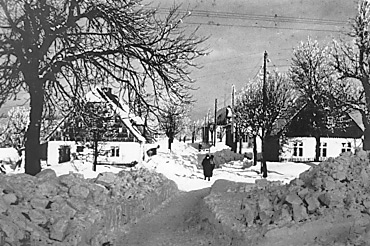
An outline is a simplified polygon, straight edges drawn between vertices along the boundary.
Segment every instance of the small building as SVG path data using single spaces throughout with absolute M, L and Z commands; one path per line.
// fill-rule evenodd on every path
M 266 148 L 265 159 L 269 161 L 287 161 L 306 162 L 315 160 L 316 150 L 316 139 L 309 125 L 309 114 L 308 110 L 313 110 L 305 104 L 291 109 L 291 117 L 284 119 L 278 119 L 272 131 L 271 136 L 267 137 L 265 142 Z M 319 160 L 323 161 L 330 157 L 337 157 L 343 152 L 349 151 L 354 152 L 357 148 L 362 148 L 363 142 L 362 140 L 364 128 L 360 111 L 353 110 L 343 116 L 341 120 L 346 122 L 345 127 L 341 128 L 324 129 L 320 129 L 320 156 Z M 251 151 L 256 140 L 257 152 L 261 153 L 261 146 L 262 142 L 259 136 L 254 140 L 252 136 L 246 134 L 241 136 L 236 136 L 239 140 L 236 146 L 236 151 L 244 154 Z M 217 113 L 217 121 L 220 132 L 224 132 L 223 141 L 231 147 L 232 145 L 231 138 L 232 140 L 231 126 L 226 117 L 226 108 L 222 108 Z
M 110 131 L 114 134 L 106 135 L 94 140 L 98 142 L 98 164 L 120 164 L 141 163 L 145 156 L 144 149 L 144 145 L 146 141 L 139 128 L 144 124 L 141 118 L 129 112 L 129 108 L 118 100 L 118 97 L 113 94 L 110 89 L 96 87 L 85 96 L 89 103 L 105 104 L 114 115 L 110 121 Z M 55 164 L 69 161 L 75 158 L 84 158 L 92 161 L 94 153 L 93 146 L 93 140 L 91 136 L 91 130 L 87 129 L 82 125 L 78 126 L 76 132 L 76 125 L 71 124 L 72 120 L 67 115 L 59 124 L 51 134 L 47 138 L 46 147 L 46 158 L 48 164 Z
M 303 162 L 314 161 L 316 152 L 316 141 L 314 137 L 291 137 L 287 139 L 286 143 L 282 144 L 282 151 L 278 158 L 282 161 L 288 161 Z M 353 152 L 357 149 L 362 147 L 362 139 L 360 138 L 347 137 L 333 136 L 328 136 L 326 137 L 321 137 L 320 146 L 320 155 L 319 160 L 323 161 L 330 157 L 335 157 L 339 156 L 342 152 Z
M 289 161 L 306 162 L 315 160 L 316 150 L 316 138 L 312 131 L 308 126 L 307 117 L 302 117 L 302 115 L 306 114 L 306 107 L 302 107 L 289 121 L 279 121 L 279 123 L 275 130 L 274 135 L 267 139 L 266 144 L 268 146 L 267 151 L 265 154 L 266 159 L 270 161 Z M 354 110 L 344 115 L 341 120 L 346 122 L 345 127 L 341 128 L 325 129 L 320 129 L 319 161 L 323 161 L 330 157 L 338 157 L 341 153 L 349 151 L 354 152 L 357 148 L 362 148 L 363 142 L 362 140 L 364 128 L 360 112 Z
M 216 114 L 217 128 L 217 138 L 219 142 L 223 142 L 231 148 L 234 146 L 237 152 L 244 154 L 252 151 L 253 146 L 254 142 L 254 138 L 248 133 L 243 133 L 239 136 L 236 134 L 239 132 L 234 129 L 234 137 L 233 134 L 232 128 L 231 126 L 232 110 L 230 106 L 222 108 L 218 110 Z M 261 150 L 261 142 L 258 137 L 256 140 L 257 147 L 257 151 L 260 152 Z M 237 142 L 235 138 L 239 139 Z M 236 125 L 233 126 L 237 127 Z

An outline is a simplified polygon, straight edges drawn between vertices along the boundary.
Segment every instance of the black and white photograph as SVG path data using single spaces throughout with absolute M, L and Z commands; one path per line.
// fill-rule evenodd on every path
M 288 246 L 370 246 L 370 0 L 22 0 L 0 0 L 0 246 Z

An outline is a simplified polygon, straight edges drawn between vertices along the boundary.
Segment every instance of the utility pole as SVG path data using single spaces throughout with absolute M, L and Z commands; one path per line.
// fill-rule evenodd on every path
M 209 143 L 209 139 L 210 125 L 210 118 L 211 110 L 209 107 L 207 114 L 207 143 Z M 212 144 L 212 139 L 211 142 Z
M 203 130 L 204 128 L 203 135 L 203 142 L 206 143 L 207 143 L 206 136 L 208 135 L 206 134 L 207 128 L 206 126 L 207 122 L 207 114 L 204 119 L 204 126 Z
M 231 125 L 232 141 L 232 147 L 233 145 L 232 149 L 235 153 L 236 151 L 235 140 L 235 136 L 234 119 L 234 108 L 235 104 L 234 106 L 235 87 L 236 86 L 232 85 L 232 95 L 231 99 L 232 107 L 231 105 L 232 111 Z
M 191 143 L 194 143 L 195 141 L 195 121 L 193 121 L 193 130 L 191 134 Z
M 264 178 L 268 177 L 267 176 L 267 170 L 265 156 L 264 157 L 265 149 L 265 128 L 264 124 L 266 120 L 267 98 L 266 84 L 267 74 L 267 55 L 268 57 L 267 51 L 264 52 L 263 67 L 263 86 L 262 90 L 263 96 L 263 117 L 262 132 L 261 137 L 262 135 L 262 144 L 261 148 L 262 152 L 261 169 L 261 174 L 262 172 Z
M 213 131 L 214 133 L 213 138 L 214 136 L 213 142 L 214 140 L 214 146 L 216 146 L 217 132 L 217 99 L 215 99 L 215 104 L 214 119 L 214 131 Z
M 266 85 L 267 69 L 267 65 L 266 67 L 267 61 L 267 55 L 268 57 L 267 51 L 264 52 L 263 69 L 263 86 L 262 90 L 263 94 L 263 114 L 265 114 L 266 110 L 267 98 L 266 89 Z

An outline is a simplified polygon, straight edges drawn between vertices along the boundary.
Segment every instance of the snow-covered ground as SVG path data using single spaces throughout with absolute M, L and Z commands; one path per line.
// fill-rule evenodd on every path
M 174 141 L 171 153 L 167 150 L 167 142 L 165 141 L 159 143 L 161 147 L 158 152 L 158 156 L 153 156 L 148 162 L 144 162 L 143 165 L 147 168 L 155 170 L 160 173 L 164 174 L 168 178 L 176 182 L 180 190 L 188 191 L 210 187 L 217 179 L 224 179 L 237 182 L 254 183 L 256 179 L 261 179 L 260 170 L 260 163 L 249 168 L 243 169 L 243 161 L 235 161 L 228 163 L 219 169 L 215 169 L 211 181 L 204 180 L 203 170 L 197 168 L 197 158 L 198 150 L 195 149 L 182 142 Z M 267 162 L 268 172 L 268 176 L 267 180 L 274 181 L 279 181 L 286 183 L 299 176 L 299 174 L 310 168 L 310 166 L 302 163 L 284 162 Z M 217 142 L 216 147 L 211 147 L 210 152 L 211 153 L 230 147 Z
M 259 163 L 255 166 L 249 168 L 243 169 L 243 161 L 236 161 L 228 163 L 219 169 L 215 169 L 211 181 L 204 181 L 203 170 L 197 167 L 197 158 L 198 150 L 195 149 L 182 142 L 174 141 L 171 153 L 167 148 L 167 139 L 163 139 L 158 142 L 160 146 L 157 155 L 151 157 L 141 164 L 136 165 L 134 168 L 147 168 L 163 174 L 168 178 L 176 182 L 180 190 L 187 191 L 210 187 L 217 179 L 224 179 L 237 182 L 254 183 L 256 179 L 262 179 L 259 173 L 260 167 Z M 123 169 L 131 169 L 124 167 L 119 167 L 104 165 L 97 165 L 97 172 L 92 171 L 92 163 L 87 162 L 80 160 L 73 161 L 49 166 L 43 164 L 42 168 L 52 168 L 58 175 L 66 174 L 73 172 L 82 174 L 86 178 L 92 178 L 96 177 L 98 173 L 105 172 L 110 172 L 117 173 Z M 284 183 L 288 183 L 304 171 L 310 168 L 310 166 L 302 163 L 284 162 L 281 163 L 267 162 L 268 172 L 268 176 L 267 180 L 274 181 L 280 181 Z M 229 147 L 217 142 L 216 147 L 210 148 L 210 153 L 227 148 Z M 7 168 L 7 174 L 16 173 L 21 171 Z

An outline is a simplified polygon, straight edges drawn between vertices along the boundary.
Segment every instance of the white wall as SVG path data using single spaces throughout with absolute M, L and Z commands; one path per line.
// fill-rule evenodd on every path
M 49 141 L 47 144 L 47 163 L 51 165 L 54 165 L 59 163 L 59 147 L 62 146 L 70 146 L 71 150 L 71 154 L 72 153 L 76 152 L 76 143 L 73 141 Z
M 251 152 L 252 154 L 253 150 L 253 146 L 250 148 L 248 148 L 248 144 L 247 142 L 243 142 L 242 145 L 242 152 L 241 152 L 242 154 Z M 260 137 L 258 135 L 256 139 L 257 147 L 257 153 L 263 152 L 262 151 L 262 142 Z M 239 147 L 240 145 L 238 141 L 237 147 L 237 151 L 239 151 Z
M 248 148 L 248 144 L 247 142 L 243 142 L 242 145 L 242 149 L 241 153 L 243 154 L 245 153 L 249 153 L 253 152 L 253 146 L 250 148 Z M 262 142 L 260 137 L 258 135 L 256 139 L 257 145 L 257 151 L 259 154 L 262 150 Z M 221 141 L 222 143 L 226 143 L 226 134 L 224 130 L 222 141 Z M 237 146 L 237 152 L 239 152 L 239 147 L 240 145 L 238 141 Z M 217 126 L 217 131 L 221 131 L 221 129 L 219 129 L 223 126 Z M 217 139 L 216 146 L 219 141 L 220 143 L 219 139 L 218 137 Z
M 98 162 L 102 162 L 112 164 L 125 164 L 130 163 L 134 161 L 141 162 L 143 157 L 143 146 L 138 142 L 106 142 L 102 143 L 99 143 L 99 151 L 106 152 L 104 156 L 98 156 Z M 47 151 L 47 163 L 51 165 L 58 164 L 59 160 L 59 147 L 64 145 L 71 147 L 71 153 L 77 153 L 77 146 L 76 142 L 72 141 L 49 141 Z M 86 157 L 88 161 L 93 161 L 93 149 L 85 147 L 83 152 L 77 154 Z M 113 146 L 119 148 L 119 157 L 111 157 L 111 147 Z M 71 160 L 73 159 L 71 156 Z
M 106 155 L 104 156 L 99 156 L 98 158 L 98 162 L 102 162 L 112 164 L 127 164 L 136 161 L 139 163 L 142 161 L 143 155 L 143 146 L 138 142 L 105 142 L 100 145 L 100 150 L 102 151 L 106 151 Z M 111 156 L 111 148 L 113 147 L 118 147 L 119 149 L 119 156 Z
M 314 137 L 300 137 L 298 138 L 288 138 L 286 143 L 282 147 L 282 152 L 279 158 L 283 160 L 296 161 L 314 161 L 315 155 L 316 141 Z M 326 150 L 327 148 L 327 153 L 326 158 L 321 158 L 324 159 L 331 157 L 337 157 L 342 153 L 343 143 L 351 143 L 351 151 L 354 152 L 356 148 L 362 148 L 362 139 L 346 138 L 328 138 L 322 137 L 320 140 L 321 143 L 326 143 L 327 145 Z M 293 154 L 294 147 L 293 144 L 297 141 L 301 141 L 303 144 L 303 153 L 302 157 L 294 157 Z
M 6 163 L 10 163 L 15 164 L 20 158 L 20 157 L 17 150 L 16 149 L 12 147 L 7 147 L 9 148 L 0 148 L 0 161 Z

